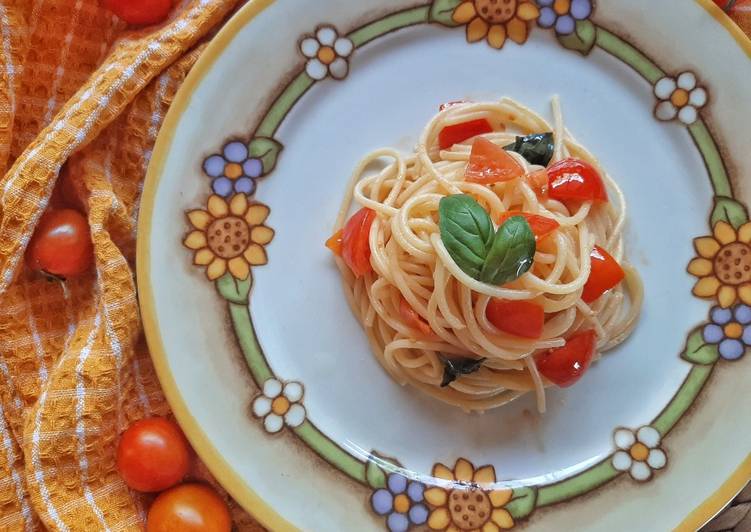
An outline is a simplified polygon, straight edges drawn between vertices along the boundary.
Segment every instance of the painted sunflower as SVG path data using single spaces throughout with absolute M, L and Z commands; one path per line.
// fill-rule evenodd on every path
M 514 527 L 514 521 L 510 513 L 503 507 L 511 500 L 512 490 L 508 488 L 492 489 L 497 480 L 493 465 L 486 465 L 476 469 L 471 462 L 461 458 L 456 461 L 453 471 L 443 464 L 435 464 L 432 471 L 433 477 L 449 482 L 444 486 L 427 488 L 424 493 L 424 498 L 431 508 L 428 520 L 429 529 L 450 532 L 497 532 L 501 529 L 508 529 Z
M 195 229 L 186 236 L 183 244 L 190 249 L 195 250 L 194 265 L 206 266 L 206 274 L 209 280 L 216 280 L 228 271 L 238 280 L 246 280 L 250 273 L 250 266 L 258 266 L 268 263 L 264 246 L 274 238 L 274 230 L 264 225 L 270 211 L 268 206 L 258 203 L 250 204 L 245 194 L 235 194 L 229 202 L 217 195 L 210 196 L 207 202 L 207 210 L 194 210 L 187 213 L 188 219 Z
M 486 38 L 491 47 L 498 49 L 502 48 L 508 38 L 521 45 L 527 40 L 531 21 L 537 19 L 540 13 L 539 8 L 531 0 L 465 0 L 455 8 L 452 17 L 455 23 L 467 25 L 466 33 L 468 42 L 476 42 Z
M 744 224 L 736 231 L 728 222 L 720 221 L 714 226 L 713 235 L 694 239 L 694 246 L 699 256 L 690 262 L 687 269 L 689 273 L 699 278 L 693 289 L 693 295 L 704 298 L 716 298 L 721 307 L 730 308 L 738 299 L 747 305 L 751 305 L 751 223 Z

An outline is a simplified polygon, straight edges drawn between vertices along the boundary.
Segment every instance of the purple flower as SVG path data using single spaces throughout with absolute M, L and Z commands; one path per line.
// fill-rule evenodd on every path
M 592 0 L 536 0 L 540 8 L 540 14 L 537 22 L 540 27 L 545 28 L 554 28 L 559 35 L 568 35 L 573 33 L 576 28 L 576 21 L 585 20 L 591 16 L 592 12 Z
M 711 322 L 704 327 L 702 334 L 704 341 L 710 344 L 717 345 L 721 357 L 727 360 L 737 360 L 744 355 L 747 347 L 751 345 L 751 307 L 744 304 L 740 304 L 731 309 L 729 308 L 714 307 L 709 314 Z
M 256 179 L 263 174 L 263 164 L 261 160 L 250 156 L 247 145 L 239 141 L 231 141 L 224 146 L 221 154 L 212 154 L 203 161 L 203 172 L 212 179 L 212 189 L 214 193 L 225 198 L 235 193 L 243 193 L 249 196 L 255 192 L 256 186 Z
M 390 532 L 405 532 L 413 525 L 422 525 L 427 521 L 429 511 L 423 502 L 424 484 L 409 480 L 403 475 L 398 473 L 391 473 L 387 479 L 387 487 L 376 490 L 371 497 L 371 506 L 376 513 L 383 516 L 387 516 L 386 523 Z

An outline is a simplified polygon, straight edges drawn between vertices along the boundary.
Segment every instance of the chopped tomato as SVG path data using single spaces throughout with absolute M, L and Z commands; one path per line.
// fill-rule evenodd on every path
M 441 104 L 439 108 L 439 111 L 443 111 L 451 107 L 462 104 L 467 103 L 467 101 L 465 100 L 454 100 Z
M 476 119 L 469 121 L 460 123 L 444 127 L 439 134 L 439 146 L 441 150 L 447 149 L 456 144 L 481 134 L 489 133 L 493 131 L 489 122 L 485 119 Z
M 514 301 L 492 298 L 488 304 L 486 311 L 486 317 L 498 329 L 509 334 L 526 338 L 537 339 L 542 335 L 544 320 L 544 311 L 541 306 L 527 301 Z
M 506 211 L 499 216 L 498 223 L 500 226 L 509 218 L 515 216 L 522 216 L 525 218 L 538 241 L 543 239 L 549 235 L 561 225 L 556 220 L 539 215 L 518 211 Z
M 423 336 L 431 336 L 433 332 L 429 325 L 411 306 L 404 297 L 402 297 L 400 303 L 399 311 L 402 318 L 409 327 L 420 332 Z
M 625 275 L 624 271 L 615 259 L 599 246 L 595 246 L 590 254 L 591 270 L 589 278 L 584 287 L 582 295 L 582 300 L 587 303 L 593 302 L 606 292 L 614 287 L 624 279 Z
M 326 247 L 330 249 L 335 255 L 340 256 L 342 255 L 342 239 L 343 231 L 344 230 L 340 229 L 329 238 L 325 243 Z
M 497 182 L 508 181 L 524 175 L 523 167 L 505 150 L 487 139 L 481 137 L 476 139 L 473 143 L 469 161 L 465 174 L 466 181 L 483 184 L 492 184 Z
M 548 177 L 547 170 L 543 168 L 530 173 L 525 176 L 526 182 L 538 193 L 543 193 L 547 191 L 548 185 Z
M 553 383 L 561 387 L 568 387 L 577 382 L 588 369 L 595 351 L 597 338 L 594 331 L 590 330 L 575 334 L 567 340 L 564 346 L 548 350 L 536 359 L 536 365 L 540 373 Z
M 369 245 L 369 235 L 371 226 L 377 214 L 372 209 L 366 208 L 362 208 L 349 219 L 344 228 L 342 234 L 342 258 L 352 271 L 356 277 L 360 277 L 373 270 L 370 261 L 371 251 Z
M 596 169 L 591 165 L 583 160 L 572 158 L 568 158 L 557 162 L 547 169 L 549 192 L 551 198 L 558 200 L 600 201 L 604 202 L 608 201 L 607 191 L 601 177 Z

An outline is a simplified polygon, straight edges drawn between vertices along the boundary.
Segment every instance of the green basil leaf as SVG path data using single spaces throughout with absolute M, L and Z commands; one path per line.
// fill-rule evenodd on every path
M 487 212 L 471 197 L 467 195 L 452 195 L 441 198 L 439 205 L 439 225 L 441 238 L 447 250 L 452 258 L 463 271 L 475 279 L 479 278 L 494 236 L 494 226 Z
M 473 373 L 479 370 L 486 358 L 475 359 L 469 358 L 448 358 L 442 355 L 439 355 L 441 360 L 444 365 L 444 369 L 442 381 L 440 387 L 447 387 L 451 382 L 455 381 L 459 376 Z
M 525 218 L 521 216 L 512 216 L 497 230 L 479 277 L 482 282 L 497 285 L 501 285 L 517 279 L 532 267 L 536 246 L 534 234 Z
M 535 134 L 524 136 L 517 136 L 515 142 L 503 148 L 508 151 L 513 151 L 523 156 L 529 163 L 546 167 L 552 158 L 554 153 L 554 140 L 552 131 L 547 133 Z

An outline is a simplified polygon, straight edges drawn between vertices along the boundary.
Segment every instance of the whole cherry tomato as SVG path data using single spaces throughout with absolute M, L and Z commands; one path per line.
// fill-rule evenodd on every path
M 230 514 L 227 506 L 220 496 L 212 489 L 206 485 L 189 483 L 172 488 L 159 495 L 150 508 L 147 519 L 146 532 L 229 532 L 232 526 Z
M 172 6 L 172 0 L 104 0 L 105 7 L 110 10 L 121 19 L 127 23 L 133 25 L 146 25 L 155 24 L 164 21 L 167 17 Z
M 93 260 L 93 247 L 91 241 L 89 226 L 85 217 L 77 211 L 70 209 L 60 209 L 46 212 L 42 217 L 26 250 L 26 262 L 30 269 L 62 277 L 73 277 L 83 274 L 91 267 Z
M 548 179 L 548 193 L 551 198 L 563 201 L 570 200 L 607 202 L 608 198 L 606 188 L 598 171 L 591 165 L 585 161 L 573 158 L 568 158 L 556 162 L 547 169 Z
M 191 456 L 189 444 L 177 424 L 164 418 L 155 417 L 141 420 L 134 423 L 122 434 L 117 451 L 117 466 L 121 476 L 130 488 L 143 492 L 153 492 L 160 491 L 175 485 L 185 477 L 190 466 Z
M 366 208 L 362 208 L 351 217 L 345 225 L 342 234 L 342 240 L 341 255 L 344 261 L 354 273 L 356 277 L 360 277 L 371 271 L 372 267 L 370 262 L 371 250 L 369 244 L 369 236 L 371 226 L 377 214 L 372 209 Z
M 564 346 L 557 348 L 549 349 L 536 359 L 536 365 L 540 373 L 553 383 L 561 387 L 568 387 L 577 382 L 588 369 L 595 351 L 597 338 L 594 331 L 590 330 L 578 333 L 568 338 Z

